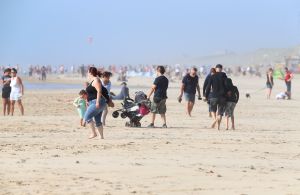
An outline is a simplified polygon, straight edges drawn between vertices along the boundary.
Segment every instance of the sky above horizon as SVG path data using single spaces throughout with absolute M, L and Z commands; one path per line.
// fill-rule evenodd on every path
M 300 44 L 300 0 L 294 0 L 157 0 L 146 1 L 136 0 L 49 0 L 0 0 L 0 65 L 17 64 L 23 65 L 36 64 L 64 64 L 68 65 L 81 64 L 161 64 L 184 63 L 192 58 L 222 53 L 226 50 L 240 53 L 255 50 L 261 48 L 283 48 L 290 47 Z

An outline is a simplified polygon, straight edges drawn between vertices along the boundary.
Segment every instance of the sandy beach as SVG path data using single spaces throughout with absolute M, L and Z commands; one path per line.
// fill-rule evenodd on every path
M 296 77 L 293 81 L 293 100 L 287 101 L 275 100 L 274 96 L 285 89 L 284 81 L 275 80 L 275 86 L 271 100 L 266 99 L 265 91 L 256 91 L 264 87 L 265 79 L 245 77 L 233 78 L 233 82 L 239 87 L 241 97 L 235 112 L 237 131 L 225 131 L 225 124 L 223 120 L 221 132 L 210 128 L 211 120 L 208 116 L 207 103 L 197 100 L 192 119 L 185 114 L 185 103 L 179 104 L 176 99 L 178 95 L 180 82 L 172 83 L 168 91 L 167 113 L 168 129 L 157 128 L 153 129 L 144 128 L 149 124 L 150 114 L 142 119 L 142 128 L 129 128 L 124 126 L 125 120 L 120 118 L 116 119 L 112 118 L 111 114 L 114 109 L 110 109 L 105 130 L 105 140 L 96 139 L 92 140 L 87 139 L 89 132 L 88 128 L 81 128 L 76 110 L 72 104 L 79 90 L 26 90 L 24 98 L 25 116 L 21 117 L 17 108 L 15 117 L 6 117 L 0 116 L 0 194 L 148 194 L 236 194 L 240 195 L 265 194 L 282 194 L 295 195 L 300 194 L 300 130 L 299 126 L 300 112 L 300 78 Z M 143 91 L 152 85 L 152 78 L 132 78 L 129 82 L 129 86 L 136 86 L 130 89 L 132 94 L 139 85 Z M 251 98 L 246 100 L 245 93 L 251 93 Z M 158 117 L 156 125 L 160 127 L 161 123 Z M 115 102 L 118 108 L 121 102 Z M 120 85 L 113 81 L 113 85 Z M 203 83 L 203 77 L 199 82 Z

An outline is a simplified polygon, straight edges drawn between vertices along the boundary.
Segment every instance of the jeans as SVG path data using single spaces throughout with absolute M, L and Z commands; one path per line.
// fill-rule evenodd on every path
M 101 117 L 102 117 L 102 113 L 105 108 L 107 103 L 106 102 L 104 98 L 101 98 L 99 104 L 100 104 L 100 108 L 98 110 L 96 107 L 96 99 L 89 101 L 89 105 L 84 116 L 84 120 L 88 123 L 90 123 L 93 119 L 94 118 L 96 125 L 96 127 L 98 127 L 102 126 Z

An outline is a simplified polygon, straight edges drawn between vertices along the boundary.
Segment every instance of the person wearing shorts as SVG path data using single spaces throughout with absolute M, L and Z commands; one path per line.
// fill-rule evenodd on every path
M 187 108 L 187 113 L 191 118 L 191 113 L 193 109 L 195 101 L 196 91 L 197 89 L 198 95 L 198 99 L 201 100 L 201 97 L 199 83 L 199 79 L 197 75 L 197 69 L 195 68 L 191 68 L 190 72 L 183 78 L 182 83 L 180 90 L 180 94 L 178 98 L 178 101 L 181 102 L 183 94 L 184 94 L 185 100 L 187 101 L 187 105 L 186 110 Z
M 226 102 L 225 95 L 227 91 L 226 85 L 226 81 L 227 77 L 225 73 L 222 72 L 222 68 L 223 68 L 221 64 L 217 64 L 215 68 L 216 68 L 216 73 L 210 76 L 210 77 L 205 90 L 205 98 L 210 101 L 211 112 L 214 120 L 211 126 L 213 129 L 217 124 L 217 129 L 220 130 L 220 125 L 224 111 Z M 210 95 L 210 100 L 209 98 Z
M 149 100 L 151 96 L 154 93 L 153 101 L 151 105 L 152 119 L 152 121 L 148 127 L 150 128 L 154 128 L 155 127 L 154 124 L 156 116 L 156 114 L 160 114 L 163 121 L 163 128 L 167 128 L 166 121 L 166 113 L 167 109 L 166 107 L 167 91 L 169 82 L 167 78 L 164 75 L 165 71 L 165 67 L 163 66 L 158 66 L 156 70 L 157 76 L 154 81 L 153 85 L 147 97 L 148 97 Z
M 226 130 L 230 129 L 229 128 L 229 118 L 231 118 L 232 128 L 232 130 L 235 130 L 235 125 L 234 110 L 239 100 L 239 92 L 237 87 L 233 85 L 232 80 L 229 78 L 227 78 L 226 83 L 227 88 L 228 86 L 228 90 L 226 96 L 226 105 L 225 109 L 226 123 Z
M 8 68 L 4 70 L 4 74 L 1 79 L 2 81 L 2 86 L 3 84 L 2 90 L 2 94 L 3 110 L 3 114 L 5 117 L 6 113 L 8 116 L 10 113 L 10 100 L 9 102 L 11 90 L 10 84 L 11 80 L 11 70 L 12 69 Z

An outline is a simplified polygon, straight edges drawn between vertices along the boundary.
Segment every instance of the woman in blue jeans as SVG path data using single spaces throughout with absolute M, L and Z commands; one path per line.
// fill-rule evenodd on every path
M 89 75 L 90 82 L 86 89 L 88 96 L 87 101 L 88 99 L 88 107 L 84 117 L 86 123 L 90 125 L 91 130 L 91 134 L 89 138 L 90 139 L 97 137 L 96 129 L 96 127 L 101 137 L 101 139 L 104 139 L 103 132 L 103 127 L 101 121 L 102 112 L 106 106 L 106 101 L 102 94 L 102 87 L 100 79 L 101 73 L 94 67 L 90 67 L 88 71 L 88 77 Z

